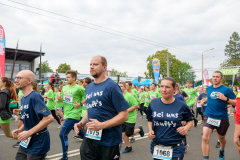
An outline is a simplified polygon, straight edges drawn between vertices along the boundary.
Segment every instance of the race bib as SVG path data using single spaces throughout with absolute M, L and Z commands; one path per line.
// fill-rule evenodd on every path
M 166 160 L 170 160 L 172 159 L 173 147 L 171 146 L 167 146 L 157 145 L 155 146 L 154 147 L 153 158 Z
M 207 122 L 208 124 L 218 127 L 220 126 L 221 120 L 215 119 L 211 119 L 213 118 L 208 117 Z
M 63 102 L 67 103 L 72 104 L 73 100 L 73 97 L 72 96 L 64 95 L 63 98 Z
M 31 139 L 31 137 L 30 137 L 25 140 L 20 142 L 20 145 L 25 148 L 27 148 L 29 143 Z
M 86 137 L 91 138 L 89 139 L 101 140 L 102 132 L 102 130 L 96 131 L 92 131 L 87 128 L 86 135 Z
M 149 98 L 153 99 L 153 97 L 156 97 L 154 94 L 149 96 L 151 97 Z

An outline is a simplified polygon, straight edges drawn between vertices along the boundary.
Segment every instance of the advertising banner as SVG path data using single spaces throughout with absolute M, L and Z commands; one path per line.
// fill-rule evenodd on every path
M 153 70 L 155 83 L 157 83 L 159 79 L 160 71 L 160 62 L 158 58 L 154 58 L 152 61 Z
M 220 71 L 224 74 L 222 75 L 233 75 L 238 74 L 238 70 L 240 69 L 224 69 L 222 70 L 217 70 Z
M 236 75 L 233 75 L 232 82 L 232 86 L 234 86 L 235 76 Z
M 209 75 L 207 69 L 204 70 L 204 75 L 207 86 L 209 86 Z
M 0 77 L 4 77 L 5 75 L 5 36 L 4 31 L 2 26 L 0 24 Z

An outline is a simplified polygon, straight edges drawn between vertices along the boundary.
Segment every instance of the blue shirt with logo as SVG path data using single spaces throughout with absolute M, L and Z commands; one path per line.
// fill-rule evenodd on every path
M 177 127 L 182 127 L 181 121 L 192 121 L 191 112 L 187 105 L 184 101 L 180 100 L 177 98 L 175 98 L 175 101 L 170 104 L 166 104 L 162 102 L 161 98 L 157 98 L 159 99 L 154 99 L 151 101 L 147 110 L 147 119 L 152 122 L 152 128 L 154 132 L 156 137 L 153 140 L 155 143 L 163 145 L 171 145 L 180 144 L 184 138 L 181 134 L 177 132 Z M 180 157 L 182 158 L 184 154 L 184 147 L 180 146 L 178 147 L 174 147 L 173 150 L 173 157 Z M 151 147 L 153 150 L 153 143 L 151 143 Z
M 228 102 L 221 100 L 217 98 L 217 93 L 219 92 L 223 94 L 224 94 L 224 96 L 229 98 L 232 99 L 236 99 L 236 95 L 234 93 L 230 88 L 223 85 L 220 86 L 216 88 L 213 88 L 213 85 L 207 88 L 207 107 L 205 111 L 205 115 L 211 118 L 215 119 L 226 120 L 228 119 L 228 115 L 227 108 Z
M 30 94 L 25 97 L 24 96 L 21 100 L 21 119 L 19 120 L 22 120 L 24 125 L 24 130 L 27 131 L 33 128 L 34 127 L 41 121 L 43 117 L 51 114 L 44 102 L 44 100 L 40 94 L 33 90 Z M 44 133 L 39 135 L 33 134 L 29 144 L 27 148 L 21 147 L 23 150 L 25 152 L 32 155 L 39 155 L 47 153 L 50 149 L 50 136 L 48 131 Z M 41 131 L 44 131 L 48 128 L 45 128 Z
M 103 82 L 97 84 L 93 82 L 89 84 L 86 88 L 85 93 L 86 91 L 86 101 L 88 117 L 88 122 L 90 117 L 92 119 L 97 119 L 98 121 L 103 122 L 113 118 L 114 117 L 120 112 L 124 110 L 129 108 L 130 106 L 125 99 L 120 88 L 117 84 L 117 83 L 112 80 L 108 78 L 108 79 Z M 101 140 L 94 140 L 94 142 L 100 145 L 105 146 L 114 146 L 120 144 L 122 141 L 122 134 L 121 125 L 105 129 L 103 129 L 102 134 Z

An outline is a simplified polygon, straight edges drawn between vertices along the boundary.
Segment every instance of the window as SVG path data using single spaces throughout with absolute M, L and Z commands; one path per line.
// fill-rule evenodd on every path
M 30 66 L 29 65 L 21 64 L 20 67 L 21 65 L 20 69 L 23 70 L 29 70 L 30 68 Z
M 13 64 L 11 63 L 5 63 L 5 70 L 8 71 L 12 71 Z M 15 64 L 14 71 L 19 71 L 19 64 Z

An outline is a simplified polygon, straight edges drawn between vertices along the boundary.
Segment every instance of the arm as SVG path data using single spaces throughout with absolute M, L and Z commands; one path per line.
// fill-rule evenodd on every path
M 152 129 L 152 122 L 150 121 L 148 121 L 148 127 L 149 131 L 148 136 L 150 140 L 151 138 L 151 140 L 155 138 L 156 137 L 154 131 Z
M 54 120 L 51 114 L 50 115 L 44 116 L 40 122 L 34 127 L 31 129 L 27 131 L 22 131 L 22 132 L 18 134 L 18 138 L 21 142 L 22 141 L 28 138 L 32 135 L 47 127 L 50 123 Z
M 76 135 L 80 134 L 79 133 L 79 129 L 80 131 L 88 121 L 88 112 L 86 112 L 84 116 L 79 123 L 75 123 L 74 126 L 74 130 Z
M 177 128 L 177 132 L 181 134 L 182 135 L 186 135 L 188 131 L 193 125 L 193 121 L 188 121 L 185 126 L 179 127 Z
M 138 104 L 137 106 L 133 106 L 130 108 L 126 110 L 129 112 L 131 112 L 138 108 Z
M 224 96 L 225 95 L 221 93 L 217 93 L 217 98 L 222 100 L 225 101 L 226 101 L 230 104 L 234 106 L 236 106 L 236 101 L 237 103 L 236 99 L 230 99 L 227 101 L 228 98 Z
M 99 122 L 98 120 L 94 119 L 90 119 L 91 122 L 89 122 L 86 124 L 89 129 L 92 130 L 97 131 L 99 130 L 108 128 L 113 127 L 119 125 L 128 120 L 128 113 L 127 109 L 124 110 L 118 113 L 118 115 L 117 115 L 111 119 L 104 122 Z

